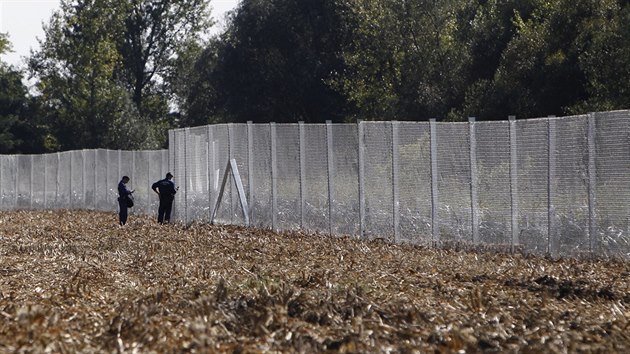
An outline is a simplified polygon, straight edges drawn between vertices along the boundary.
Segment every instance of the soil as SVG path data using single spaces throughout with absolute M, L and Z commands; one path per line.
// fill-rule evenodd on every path
M 630 263 L 620 260 L 553 259 L 494 251 L 439 249 L 298 232 L 275 233 L 270 231 L 229 226 L 194 225 L 158 225 L 153 218 L 131 215 L 128 225 L 119 228 L 116 215 L 95 211 L 0 211 L 0 352 L 158 352 L 301 353 L 324 352 L 347 353 L 542 353 L 630 353 Z

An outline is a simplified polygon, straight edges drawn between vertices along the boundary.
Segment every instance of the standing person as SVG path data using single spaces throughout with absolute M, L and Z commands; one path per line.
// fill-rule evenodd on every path
M 124 226 L 126 224 L 128 216 L 128 208 L 129 206 L 128 201 L 131 197 L 132 193 L 134 193 L 134 190 L 129 190 L 126 185 L 130 179 L 128 176 L 123 176 L 121 180 L 118 185 L 118 190 L 119 196 L 118 200 L 119 204 L 119 222 L 120 226 Z
M 151 188 L 155 192 L 159 195 L 158 223 L 169 223 L 172 207 L 173 201 L 176 193 L 179 187 L 176 188 L 174 182 L 172 181 L 173 175 L 169 172 L 168 172 L 165 179 L 160 180 L 154 183 Z

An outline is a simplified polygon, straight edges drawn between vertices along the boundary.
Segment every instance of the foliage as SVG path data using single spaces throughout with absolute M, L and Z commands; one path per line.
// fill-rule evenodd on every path
M 125 149 L 156 148 L 165 145 L 166 135 L 163 130 L 174 126 L 176 122 L 169 121 L 175 116 L 169 115 L 170 94 L 164 78 L 169 59 L 183 42 L 194 39 L 206 24 L 206 2 L 199 0 L 173 2 L 168 0 L 153 1 L 147 0 L 126 1 L 118 0 L 65 0 L 45 29 L 45 39 L 41 44 L 41 50 L 33 54 L 30 61 L 31 74 L 38 79 L 37 88 L 41 94 L 40 99 L 45 110 L 41 112 L 50 123 L 57 149 L 100 148 L 98 147 Z
M 39 153 L 44 151 L 43 143 L 44 129 L 38 124 L 34 111 L 35 103 L 27 96 L 27 89 L 22 82 L 22 72 L 0 61 L 0 154 L 15 153 Z M 11 45 L 6 35 L 0 32 L 0 55 L 11 50 Z
M 326 83 L 333 73 L 341 71 L 343 67 L 338 55 L 341 48 L 341 34 L 338 30 L 342 23 L 334 0 L 311 0 L 298 2 L 294 0 L 244 0 L 233 14 L 226 32 L 215 42 L 211 43 L 196 65 L 204 84 L 200 88 L 213 87 L 206 98 L 193 95 L 191 102 L 215 101 L 205 106 L 214 107 L 216 113 L 231 121 L 280 122 L 320 122 L 326 120 L 340 121 L 344 118 L 345 98 Z M 216 59 L 206 61 L 207 57 L 216 53 Z
M 630 3 L 626 0 L 476 0 L 243 0 L 229 15 L 225 31 L 212 37 L 203 36 L 212 27 L 208 0 L 65 0 L 46 28 L 40 50 L 32 54 L 29 65 L 31 76 L 37 80 L 35 97 L 16 79 L 21 73 L 1 63 L 4 101 L 0 134 L 4 151 L 27 151 L 91 148 L 154 148 L 166 146 L 166 128 L 224 122 L 307 122 L 371 120 L 424 120 L 430 118 L 460 121 L 471 115 L 481 120 L 505 119 L 509 114 L 522 118 L 630 108 Z M 0 34 L 0 51 L 10 49 L 6 36 Z

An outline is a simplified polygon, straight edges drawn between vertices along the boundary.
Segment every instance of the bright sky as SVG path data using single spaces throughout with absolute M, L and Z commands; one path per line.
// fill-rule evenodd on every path
M 25 62 L 24 57 L 29 55 L 31 49 L 37 49 L 39 46 L 36 38 L 43 39 L 43 31 L 42 24 L 47 23 L 53 12 L 59 8 L 60 0 L 0 0 L 0 32 L 9 34 L 9 40 L 11 41 L 13 52 L 1 56 L 2 61 L 22 68 Z M 240 0 L 210 0 L 212 8 L 212 17 L 218 22 L 217 29 L 224 24 L 224 13 L 236 7 Z

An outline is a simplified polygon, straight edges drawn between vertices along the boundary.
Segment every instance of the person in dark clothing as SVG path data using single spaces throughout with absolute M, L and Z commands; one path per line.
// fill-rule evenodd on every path
M 128 207 L 127 200 L 134 192 L 134 190 L 129 190 L 126 185 L 130 179 L 128 176 L 123 176 L 121 180 L 118 185 L 118 192 L 119 196 L 118 200 L 119 204 L 119 223 L 122 227 L 126 224 L 128 216 Z
M 172 180 L 173 176 L 170 172 L 166 174 L 166 178 L 153 183 L 151 189 L 159 195 L 158 222 L 161 224 L 170 222 L 170 218 L 172 207 L 173 201 L 176 193 L 179 188 L 178 186 L 177 188 Z

